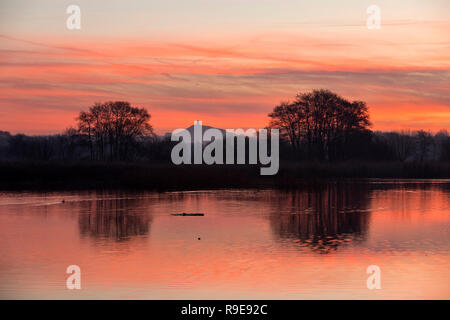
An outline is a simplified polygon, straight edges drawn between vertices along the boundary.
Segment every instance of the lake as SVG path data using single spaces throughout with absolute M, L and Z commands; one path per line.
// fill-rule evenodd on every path
M 0 192 L 0 299 L 294 299 L 450 299 L 450 180 L 407 180 L 401 181 L 371 180 L 362 182 L 340 183 L 296 191 L 266 190 L 214 190 L 159 193 L 120 191 L 22 192 Z M 66 270 L 69 265 L 78 265 L 81 270 L 81 290 L 66 289 Z M 368 290 L 366 282 L 369 275 L 365 272 L 370 264 L 380 267 L 381 289 Z M 171 216 L 182 212 L 206 214 L 202 216 Z

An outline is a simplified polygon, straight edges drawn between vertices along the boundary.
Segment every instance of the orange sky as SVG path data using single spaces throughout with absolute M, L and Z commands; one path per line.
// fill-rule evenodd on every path
M 201 6 L 203 1 L 193 1 L 190 12 L 169 10 L 161 3 L 148 8 L 139 0 L 131 1 L 127 7 L 117 3 L 100 8 L 81 0 L 82 30 L 72 31 L 65 29 L 65 6 L 54 7 L 40 0 L 44 9 L 38 12 L 21 1 L 3 3 L 0 29 L 0 130 L 33 134 L 57 133 L 75 124 L 75 118 L 81 109 L 86 109 L 95 102 L 126 100 L 137 106 L 147 107 L 152 116 L 152 123 L 158 133 L 189 126 L 198 119 L 209 125 L 225 128 L 251 127 L 258 128 L 267 126 L 267 115 L 279 101 L 292 99 L 297 92 L 319 88 L 327 88 L 348 98 L 367 101 L 374 130 L 416 129 L 437 130 L 450 128 L 450 45 L 448 38 L 450 23 L 442 12 L 449 7 L 448 3 L 436 0 L 426 5 L 412 0 L 407 8 L 380 0 L 383 16 L 380 30 L 370 30 L 365 27 L 366 5 L 355 2 L 328 14 L 320 13 L 320 4 L 301 7 L 303 15 L 292 15 L 288 6 L 277 5 L 270 0 L 266 0 L 257 8 L 231 0 L 231 8 L 217 1 L 210 7 Z M 322 1 L 331 7 L 333 2 Z

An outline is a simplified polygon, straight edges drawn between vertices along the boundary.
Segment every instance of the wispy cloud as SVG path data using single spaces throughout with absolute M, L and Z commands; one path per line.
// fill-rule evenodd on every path
M 261 29 L 232 27 L 220 31 L 204 29 L 188 37 L 179 25 L 174 23 L 172 36 L 165 38 L 153 34 L 147 38 L 131 20 L 129 34 L 112 37 L 103 37 L 89 31 L 76 36 L 55 32 L 42 33 L 5 31 L 0 34 L 0 130 L 36 132 L 56 132 L 72 124 L 77 112 L 97 101 L 123 99 L 149 108 L 155 128 L 171 128 L 189 125 L 194 118 L 213 121 L 215 126 L 230 127 L 266 126 L 268 112 L 282 100 L 292 99 L 298 91 L 326 87 L 352 99 L 366 100 L 370 108 L 375 128 L 414 127 L 437 128 L 450 126 L 450 43 L 448 39 L 450 22 L 440 19 L 390 18 L 383 20 L 382 30 L 371 32 L 364 27 L 364 15 L 349 19 L 327 19 L 311 16 L 311 20 L 293 20 L 288 11 L 274 13 L 274 18 Z M 269 9 L 260 8 L 268 17 L 272 17 Z M 290 19 L 283 19 L 282 13 L 288 15 Z M 254 18 L 248 12 L 243 17 Z M 141 17 L 135 11 L 133 17 Z M 26 114 L 34 117 L 25 119 Z

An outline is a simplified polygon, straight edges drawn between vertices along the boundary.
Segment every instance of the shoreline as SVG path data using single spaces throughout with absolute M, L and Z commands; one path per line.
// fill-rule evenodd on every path
M 302 162 L 295 163 L 289 162 L 282 162 L 278 174 L 273 176 L 262 176 L 258 174 L 260 166 L 256 165 L 185 165 L 177 166 L 168 164 L 125 163 L 79 162 L 68 163 L 58 162 L 36 162 L 20 161 L 18 162 L 0 162 L 0 190 L 4 191 L 25 190 L 84 190 L 117 189 L 169 191 L 197 190 L 208 189 L 265 189 L 269 188 L 282 189 L 296 189 L 327 184 L 332 182 L 366 180 L 371 179 L 450 179 L 450 163 L 440 162 L 405 163 L 395 162 L 356 162 L 324 163 Z

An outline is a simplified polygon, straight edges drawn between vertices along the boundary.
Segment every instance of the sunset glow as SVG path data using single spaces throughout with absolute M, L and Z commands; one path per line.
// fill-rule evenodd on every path
M 367 1 L 318 1 L 307 4 L 300 1 L 200 1 L 187 1 L 156 3 L 136 1 L 110 1 L 106 4 L 78 1 L 82 14 L 82 29 L 75 31 L 67 30 L 65 23 L 67 2 L 55 4 L 49 1 L 2 1 L 0 32 L 0 129 L 16 133 L 38 134 L 57 133 L 72 125 L 78 112 L 97 102 L 112 100 L 125 100 L 148 109 L 157 133 L 164 133 L 175 128 L 191 126 L 193 120 L 201 119 L 205 124 L 223 128 L 250 127 L 265 127 L 268 122 L 267 114 L 281 101 L 293 99 L 297 92 L 319 88 L 328 88 L 350 99 L 367 101 L 374 130 L 422 129 L 434 131 L 450 128 L 450 53 L 448 13 L 450 6 L 448 1 L 377 1 L 382 10 L 382 26 L 380 30 L 368 30 L 365 25 Z

